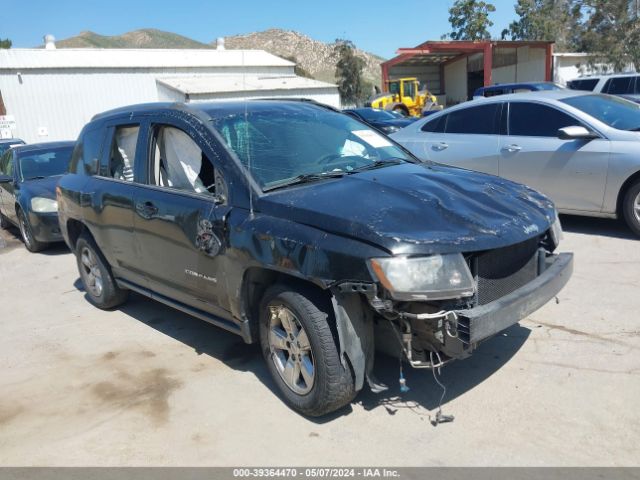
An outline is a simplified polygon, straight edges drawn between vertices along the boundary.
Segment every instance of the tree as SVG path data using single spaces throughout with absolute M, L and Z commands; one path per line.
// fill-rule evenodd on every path
M 0 49 L 7 49 L 11 48 L 12 44 L 11 40 L 7 39 L 1 39 L 0 37 Z
M 495 5 L 483 1 L 471 0 L 457 0 L 449 10 L 449 21 L 453 30 L 442 38 L 450 38 L 454 40 L 479 40 L 490 39 L 491 35 L 488 29 L 493 26 L 493 22 L 489 18 L 489 14 L 495 11 Z
M 640 67 L 640 20 L 631 6 L 630 0 L 580 0 L 587 13 L 587 17 L 583 39 L 584 48 L 588 51 L 598 55 L 594 61 L 604 61 L 613 65 L 616 71 L 624 70 L 628 63 L 632 63 L 636 70 Z
M 334 52 L 338 59 L 336 65 L 335 75 L 341 100 L 344 105 L 360 104 L 370 93 L 366 91 L 366 85 L 362 74 L 365 63 L 364 59 L 356 55 L 355 50 L 355 46 L 352 41 L 341 39 L 337 39 L 334 46 Z
M 583 30 L 581 22 L 581 4 L 576 0 L 518 0 L 514 7 L 519 19 L 511 23 L 502 33 L 502 39 L 538 41 L 554 41 L 558 50 L 563 51 L 574 51 L 579 49 L 582 40 L 581 35 Z

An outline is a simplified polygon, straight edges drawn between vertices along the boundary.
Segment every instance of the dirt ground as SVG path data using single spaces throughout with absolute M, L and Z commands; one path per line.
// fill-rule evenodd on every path
M 320 420 L 309 420 L 288 409 L 279 399 L 257 348 L 228 333 L 136 294 L 120 309 L 104 313 L 88 304 L 81 289 L 74 258 L 62 244 L 40 254 L 29 254 L 17 238 L 17 231 L 0 232 L 0 465 L 80 466 L 119 465 L 301 466 L 308 465 L 487 466 L 631 466 L 640 463 L 640 422 L 640 243 L 619 222 L 564 216 L 565 238 L 560 250 L 575 252 L 575 274 L 558 298 L 528 318 L 483 344 L 471 358 L 446 366 L 441 377 L 447 388 L 443 411 L 456 417 L 453 423 L 431 426 L 441 393 L 429 371 L 404 371 L 411 391 L 399 397 L 397 361 L 381 356 L 376 359 L 378 377 L 392 388 L 379 396 L 363 391 L 350 407 Z

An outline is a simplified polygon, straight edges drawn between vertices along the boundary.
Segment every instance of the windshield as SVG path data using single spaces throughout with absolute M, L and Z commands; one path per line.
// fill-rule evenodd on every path
M 367 121 L 382 121 L 395 120 L 398 118 L 388 111 L 376 109 L 363 109 L 359 110 L 354 111 Z
M 302 176 L 319 175 L 334 176 L 353 173 L 374 165 L 379 166 L 386 160 L 413 161 L 402 149 L 396 146 L 384 136 L 348 116 L 314 105 L 292 103 L 278 104 L 259 104 L 255 102 L 246 112 L 240 109 L 224 112 L 212 112 L 214 126 L 229 147 L 237 156 L 264 191 Z
M 593 117 L 611 127 L 621 130 L 627 130 L 636 131 L 640 129 L 640 105 L 618 97 L 598 94 L 568 97 L 561 101 Z
M 52 148 L 47 150 L 27 151 L 18 155 L 19 165 L 22 181 L 37 178 L 41 178 L 65 174 L 67 170 L 73 147 L 64 147 Z
M 4 142 L 0 143 L 0 156 L 6 152 L 9 149 L 14 146 L 22 145 L 24 143 L 20 141 L 15 141 L 17 142 Z

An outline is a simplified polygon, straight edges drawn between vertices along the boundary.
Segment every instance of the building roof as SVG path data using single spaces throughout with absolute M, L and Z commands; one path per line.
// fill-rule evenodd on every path
M 188 95 L 200 95 L 212 93 L 269 91 L 280 90 L 315 89 L 337 88 L 336 85 L 307 78 L 293 75 L 285 76 L 238 75 L 196 75 L 189 77 L 173 77 L 157 78 L 157 82 L 167 87 Z
M 81 48 L 77 49 L 0 49 L 0 70 L 11 69 L 86 68 L 164 68 L 197 67 L 240 67 L 244 66 L 259 67 L 277 67 L 294 66 L 293 62 L 288 61 L 262 50 L 227 50 L 205 49 L 102 49 Z

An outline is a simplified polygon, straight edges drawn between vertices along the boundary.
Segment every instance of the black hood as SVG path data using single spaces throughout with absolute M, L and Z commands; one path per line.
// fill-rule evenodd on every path
M 528 187 L 493 176 L 450 167 L 407 163 L 276 191 L 260 198 L 256 206 L 265 214 L 287 218 L 331 233 L 354 238 L 379 246 L 394 254 L 418 254 L 468 252 L 497 248 L 521 242 L 545 232 L 556 217 L 552 201 Z
M 54 176 L 41 179 L 24 180 L 20 185 L 20 191 L 21 195 L 29 198 L 40 197 L 56 200 L 55 188 L 61 176 Z

